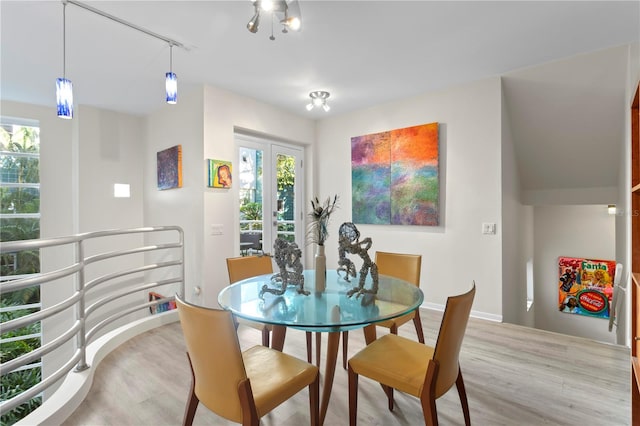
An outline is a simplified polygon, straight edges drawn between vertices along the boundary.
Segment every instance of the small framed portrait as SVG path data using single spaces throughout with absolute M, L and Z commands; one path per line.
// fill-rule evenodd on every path
M 228 161 L 215 160 L 212 159 L 208 160 L 209 165 L 208 176 L 208 186 L 215 188 L 231 188 L 232 184 L 232 163 Z

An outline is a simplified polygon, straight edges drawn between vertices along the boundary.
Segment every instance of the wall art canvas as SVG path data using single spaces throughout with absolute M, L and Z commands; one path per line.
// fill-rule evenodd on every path
M 559 276 L 558 285 L 559 292 L 558 305 L 560 312 L 603 318 L 609 318 L 614 288 L 614 283 L 616 267 L 616 262 L 611 260 L 603 260 L 566 257 L 559 257 L 558 264 L 558 272 Z
M 181 145 L 179 145 L 157 152 L 157 184 L 159 190 L 178 188 L 182 188 L 182 149 Z
M 438 122 L 355 137 L 351 137 L 352 167 L 352 219 L 354 223 L 404 225 L 435 226 L 439 225 L 439 155 Z
M 209 164 L 208 171 L 208 186 L 216 188 L 231 188 L 232 184 L 232 163 L 228 161 L 216 160 L 211 159 L 207 161 Z

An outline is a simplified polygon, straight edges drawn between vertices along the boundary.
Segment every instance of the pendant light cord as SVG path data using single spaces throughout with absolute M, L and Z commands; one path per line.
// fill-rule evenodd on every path
M 63 1 L 63 62 L 63 78 L 67 79 L 66 78 L 66 9 L 67 3 Z
M 170 47 L 170 71 L 172 74 L 172 51 L 173 45 L 170 41 L 169 45 Z

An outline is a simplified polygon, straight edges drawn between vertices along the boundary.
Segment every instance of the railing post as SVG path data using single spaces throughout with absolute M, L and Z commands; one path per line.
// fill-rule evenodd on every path
M 80 322 L 80 327 L 76 338 L 77 346 L 80 350 L 80 358 L 74 370 L 76 372 L 80 372 L 89 368 L 89 366 L 86 362 L 86 334 L 85 301 L 85 263 L 84 248 L 83 246 L 84 240 L 80 240 L 77 244 L 77 261 L 80 266 L 80 268 L 76 282 L 76 290 L 81 295 L 75 309 L 76 311 L 76 319 Z

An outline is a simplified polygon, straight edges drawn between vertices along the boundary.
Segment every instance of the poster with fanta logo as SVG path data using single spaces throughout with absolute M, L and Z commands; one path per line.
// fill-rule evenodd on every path
M 567 257 L 559 257 L 558 263 L 559 277 L 558 285 L 559 291 L 558 307 L 560 312 L 603 318 L 609 318 L 611 301 L 613 296 L 613 287 L 616 262 L 611 260 L 602 260 Z

